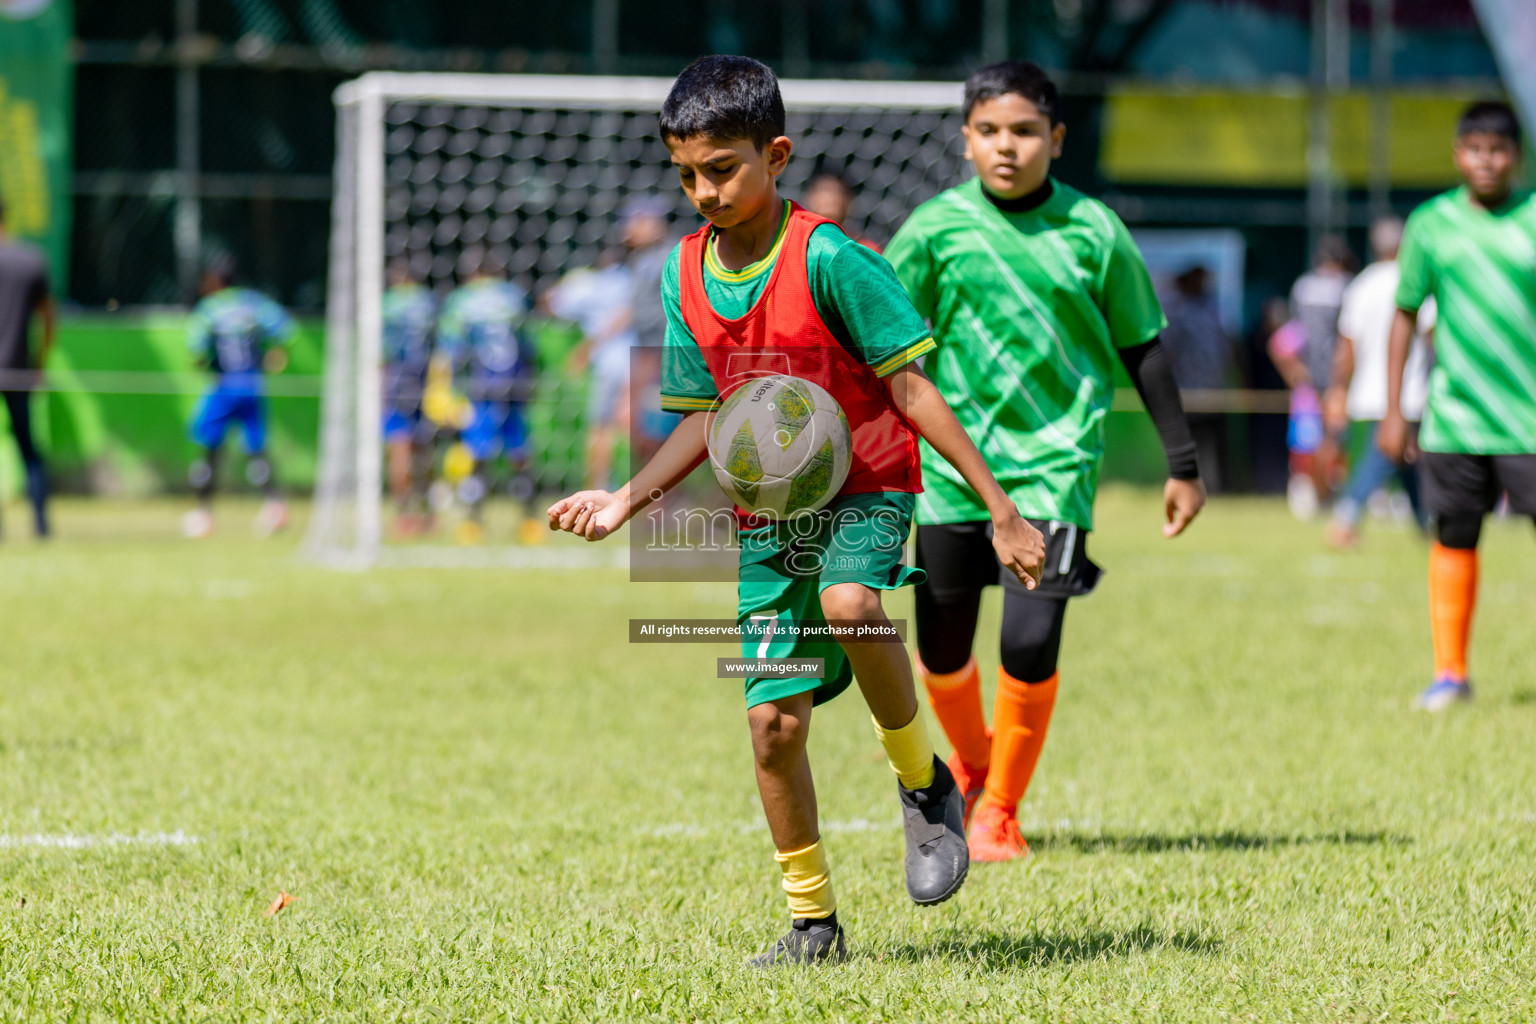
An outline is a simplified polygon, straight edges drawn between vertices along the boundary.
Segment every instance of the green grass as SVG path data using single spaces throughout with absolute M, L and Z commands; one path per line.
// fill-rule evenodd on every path
M 1153 495 L 1114 490 L 1104 499 L 1093 551 L 1109 575 L 1068 617 L 1060 704 L 1035 786 L 1020 813 L 1036 854 L 1023 863 L 978 866 L 956 900 L 922 911 L 903 896 L 894 786 L 855 692 L 818 711 L 812 741 L 826 835 L 854 959 L 842 968 L 759 976 L 739 965 L 785 927 L 772 851 L 757 805 L 738 682 L 712 678 L 717 646 L 626 644 L 628 617 L 728 617 L 730 584 L 630 585 L 621 572 L 404 571 L 332 574 L 297 563 L 291 542 L 258 543 L 236 528 L 201 546 L 175 538 L 177 505 L 61 505 L 56 543 L 31 544 L 20 506 L 7 506 L 0 596 L 0 1020 L 494 1020 L 1524 1020 L 1536 1015 L 1536 674 L 1536 550 L 1528 524 L 1489 528 L 1473 659 L 1477 704 L 1437 718 L 1409 710 L 1429 671 L 1423 545 L 1399 530 L 1370 529 L 1361 553 L 1335 556 L 1271 501 L 1222 500 L 1178 543 L 1160 539 Z M 996 666 L 997 595 L 990 595 L 979 646 L 986 679 Z M 260 912 L 281 889 L 298 901 L 272 919 Z

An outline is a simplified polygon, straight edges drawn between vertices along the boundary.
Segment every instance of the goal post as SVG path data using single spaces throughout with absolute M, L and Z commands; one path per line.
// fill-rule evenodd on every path
M 382 415 L 383 298 L 386 261 L 403 257 L 439 293 L 455 285 L 460 255 L 472 248 L 490 252 L 529 293 L 573 268 L 594 265 L 613 236 L 625 201 L 637 195 L 661 197 L 681 226 L 698 220 L 671 173 L 657 129 L 658 110 L 673 81 L 666 78 L 374 72 L 344 84 L 335 93 L 337 136 L 328 282 L 323 410 L 313 513 L 303 548 L 309 559 L 324 564 L 358 569 L 376 564 L 536 564 L 536 552 L 480 549 L 457 557 L 429 545 L 392 546 L 385 539 Z M 796 152 L 781 182 L 792 196 L 816 173 L 836 172 L 859 194 L 849 230 L 886 241 L 913 207 L 966 177 L 960 142 L 960 83 L 785 80 L 780 83 Z M 540 486 L 551 492 L 574 482 L 551 469 L 541 474 L 537 447 L 533 467 Z M 576 439 L 543 437 L 539 443 L 578 450 Z

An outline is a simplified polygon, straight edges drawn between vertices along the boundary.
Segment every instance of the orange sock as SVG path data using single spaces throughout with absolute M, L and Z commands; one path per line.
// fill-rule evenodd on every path
M 981 696 L 979 672 L 976 660 L 973 655 L 962 668 L 950 673 L 932 673 L 915 657 L 917 671 L 925 686 L 930 704 L 946 736 L 966 767 L 980 773 L 988 766 L 992 749 L 991 737 L 986 728 Z
M 1003 808 L 1013 815 L 1027 789 L 1044 744 L 1055 701 L 1059 677 L 1059 672 L 1040 683 L 1027 684 L 1010 676 L 1000 668 L 993 723 L 994 744 L 983 802 Z
M 1450 676 L 1458 680 L 1467 680 L 1467 656 L 1478 581 L 1478 559 L 1476 550 L 1452 549 L 1436 543 L 1431 546 L 1429 580 L 1430 609 L 1436 677 Z

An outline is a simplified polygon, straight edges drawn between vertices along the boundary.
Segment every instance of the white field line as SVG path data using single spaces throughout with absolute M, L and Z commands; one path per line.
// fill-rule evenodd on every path
M 16 835 L 0 834 L 0 849 L 42 848 L 65 849 L 85 849 L 97 847 L 136 846 L 161 847 L 194 845 L 200 842 L 200 838 L 179 829 L 173 832 L 138 833 L 134 834 L 113 833 L 99 836 L 68 833 L 56 834 L 37 833 Z

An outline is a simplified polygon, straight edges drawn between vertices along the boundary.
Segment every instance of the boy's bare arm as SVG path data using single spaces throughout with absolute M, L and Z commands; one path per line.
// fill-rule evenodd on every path
M 1305 362 L 1297 356 L 1286 352 L 1276 345 L 1272 336 L 1266 347 L 1272 362 L 1288 387 L 1293 388 L 1309 385 L 1311 381 Z
M 1045 554 L 1043 535 L 1023 519 L 1012 501 L 998 483 L 981 455 L 954 415 L 944 398 L 916 363 L 909 363 L 885 378 L 898 407 L 935 450 L 960 472 L 965 481 L 985 504 L 994 525 L 993 543 L 999 558 L 1031 590 L 1038 583 Z
M 547 509 L 549 528 L 578 534 L 590 541 L 599 540 L 618 528 L 652 501 L 682 481 L 698 466 L 705 456 L 708 412 L 699 411 L 688 414 L 671 433 L 653 458 L 626 484 L 617 491 L 584 490 L 557 501 Z
M 1417 322 L 1416 313 L 1398 308 L 1395 313 L 1389 337 L 1387 379 L 1387 411 L 1377 430 L 1377 446 L 1382 453 L 1397 462 L 1404 462 L 1407 446 L 1407 425 L 1401 410 L 1401 394 L 1405 368 Z
M 1330 375 L 1330 383 L 1323 399 L 1323 408 L 1326 428 L 1335 433 L 1347 428 L 1347 396 L 1355 368 L 1354 343 L 1350 336 L 1340 332 L 1337 337 Z

